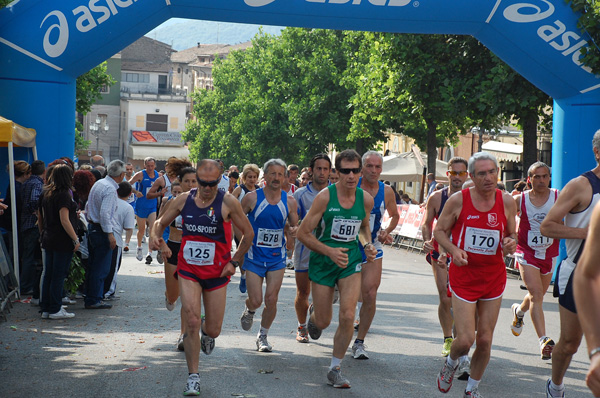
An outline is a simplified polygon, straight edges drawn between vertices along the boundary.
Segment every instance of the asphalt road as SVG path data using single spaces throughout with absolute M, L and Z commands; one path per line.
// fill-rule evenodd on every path
M 466 382 L 456 380 L 448 395 L 437 392 L 435 380 L 444 360 L 440 355 L 442 335 L 437 318 L 437 294 L 430 268 L 421 255 L 385 247 L 384 271 L 378 298 L 378 311 L 366 342 L 371 359 L 359 361 L 352 358 L 349 350 L 342 364 L 343 373 L 353 385 L 350 390 L 336 390 L 326 384 L 326 373 L 330 360 L 337 313 L 334 309 L 334 320 L 318 341 L 303 345 L 295 341 L 296 320 L 293 304 L 295 285 L 293 271 L 286 271 L 279 299 L 278 315 L 269 333 L 269 340 L 274 347 L 273 353 L 256 353 L 255 340 L 260 317 L 258 311 L 252 330 L 247 333 L 241 329 L 239 319 L 244 307 L 245 296 L 238 291 L 239 273 L 228 286 L 226 315 L 221 336 L 216 341 L 216 347 L 211 356 L 200 355 L 200 369 L 202 397 L 462 397 Z M 184 354 L 174 349 L 179 332 L 179 303 L 175 311 L 169 313 L 164 306 L 164 275 L 162 266 L 155 263 L 147 265 L 137 261 L 130 251 L 124 258 L 118 281 L 118 299 L 111 310 L 84 310 L 82 299 L 67 308 L 77 316 L 68 320 L 41 320 L 38 307 L 16 302 L 7 322 L 0 323 L 0 397 L 124 397 L 181 397 L 187 376 Z M 511 304 L 521 299 L 524 293 L 515 277 L 510 275 L 495 333 L 492 357 L 479 389 L 486 398 L 505 397 L 545 397 L 544 387 L 551 370 L 551 363 L 540 360 L 537 338 L 528 315 L 521 337 L 515 337 L 510 333 Z M 565 380 L 568 397 L 591 397 L 584 383 L 588 362 L 584 342 L 571 364 Z M 548 292 L 545 307 L 548 335 L 557 341 L 559 336 L 558 304 Z

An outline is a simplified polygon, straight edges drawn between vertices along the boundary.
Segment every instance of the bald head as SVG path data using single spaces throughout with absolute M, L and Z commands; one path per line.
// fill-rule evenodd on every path
M 219 178 L 221 174 L 221 167 L 220 163 L 212 159 L 203 159 L 199 164 L 197 170 L 198 177 L 203 180 L 207 181 L 211 181 L 215 180 Z

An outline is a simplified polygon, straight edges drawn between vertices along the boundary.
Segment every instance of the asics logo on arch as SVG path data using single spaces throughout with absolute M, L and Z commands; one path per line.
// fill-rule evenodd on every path
M 400 7 L 408 5 L 412 0 L 304 0 L 311 3 L 345 4 L 360 5 L 363 3 L 368 3 L 372 5 L 379 6 L 383 6 Z M 272 3 L 277 0 L 244 0 L 245 4 L 251 7 L 262 7 L 268 5 Z

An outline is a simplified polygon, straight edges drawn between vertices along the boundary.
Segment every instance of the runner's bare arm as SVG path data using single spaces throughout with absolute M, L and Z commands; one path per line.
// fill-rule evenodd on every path
M 176 197 L 172 202 L 165 210 L 163 214 L 155 221 L 150 235 L 149 246 L 151 250 L 156 250 L 161 249 L 164 240 L 162 236 L 166 227 L 172 223 L 175 218 L 179 215 L 187 199 L 189 193 L 186 192 Z
M 588 180 L 584 177 L 579 177 L 566 184 L 561 195 L 559 195 L 557 200 L 541 224 L 540 228 L 540 232 L 545 236 L 556 239 L 585 239 L 587 234 L 587 228 L 576 228 L 565 226 L 563 220 L 566 215 L 571 211 L 576 212 L 583 210 L 589 205 L 592 195 L 592 190 Z
M 257 201 L 257 195 L 256 190 L 251 192 L 250 192 L 244 196 L 241 202 L 241 206 L 244 213 L 245 214 L 247 214 L 251 212 L 255 206 Z
M 128 179 L 128 181 L 132 187 L 132 191 L 138 198 L 143 196 L 143 194 L 139 191 L 134 188 L 134 184 L 137 182 L 141 181 L 143 176 L 143 171 L 138 171 L 140 172 L 135 173 L 129 181 Z
M 517 207 L 517 215 L 520 216 L 521 204 L 521 199 L 523 195 L 521 194 L 514 196 L 514 200 Z
M 392 243 L 393 240 L 390 234 L 393 232 L 397 225 L 399 220 L 399 215 L 397 207 L 395 200 L 395 196 L 391 187 L 385 184 L 385 207 L 387 212 L 390 217 L 390 223 L 386 229 L 381 230 L 378 236 L 378 240 L 382 243 Z
M 148 199 L 154 199 L 166 194 L 167 190 L 166 184 L 166 180 L 164 179 L 169 178 L 165 175 L 163 175 L 163 176 L 155 180 L 152 185 L 149 191 L 147 192 L 146 197 Z
M 588 348 L 588 353 L 600 346 L 600 263 L 597 258 L 600 258 L 600 245 L 596 244 L 586 244 L 575 270 L 574 279 L 574 294 L 576 302 L 578 316 L 585 336 Z M 600 396 L 600 353 L 594 355 L 591 359 L 590 367 L 586 379 L 587 384 L 594 394 L 594 396 Z M 596 205 L 591 218 L 590 226 L 588 235 L 586 239 L 589 242 L 598 242 L 600 238 L 600 205 Z
M 422 229 L 422 233 L 424 242 L 423 249 L 425 252 L 429 252 L 434 249 L 433 245 L 432 226 L 439 207 L 441 202 L 441 191 L 435 191 L 430 197 L 427 202 L 426 206 L 426 210 L 425 219 L 421 229 Z
M 504 193 L 502 197 L 503 198 L 505 214 L 507 220 L 507 224 L 504 233 L 503 242 L 502 246 L 504 255 L 511 254 L 515 252 L 517 244 L 516 222 L 517 206 L 515 201 L 513 197 L 508 193 Z
M 329 190 L 325 189 L 317 194 L 309 211 L 303 220 L 297 232 L 297 238 L 310 250 L 330 258 L 337 266 L 344 268 L 347 266 L 348 262 L 347 248 L 334 248 L 321 243 L 312 233 L 317 226 L 326 210 L 329 200 Z
M 372 243 L 370 223 L 370 213 L 372 209 L 374 204 L 374 199 L 368 192 L 364 191 L 364 204 L 366 216 L 363 218 L 359 234 L 359 242 L 363 245 L 368 262 L 374 261 L 377 254 L 377 250 Z
M 288 218 L 287 223 L 289 226 L 289 232 L 292 238 L 296 238 L 297 228 L 298 230 L 298 224 L 299 218 L 297 208 L 297 204 L 296 200 L 292 197 L 288 197 Z
M 458 266 L 467 265 L 468 263 L 467 253 L 452 243 L 449 237 L 453 227 L 459 216 L 462 208 L 463 198 L 462 193 L 456 193 L 447 200 L 442 213 L 438 219 L 434 232 L 434 237 L 438 244 L 446 250 L 446 252 L 452 255 L 453 263 Z
M 230 194 L 225 194 L 224 203 L 228 208 L 229 218 L 242 235 L 242 237 L 235 253 L 232 258 L 234 261 L 243 261 L 243 257 L 250 248 L 254 238 L 254 231 L 246 214 L 243 210 L 242 206 L 238 200 Z

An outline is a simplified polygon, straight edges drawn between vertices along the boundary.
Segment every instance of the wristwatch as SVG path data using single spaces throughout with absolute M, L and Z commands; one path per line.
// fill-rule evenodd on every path
M 77 240 L 72 240 L 72 241 L 75 247 L 76 246 L 80 243 L 78 240 Z
M 230 260 L 229 262 L 235 267 L 233 268 L 238 268 L 239 266 L 239 262 L 234 260 Z
M 367 246 L 372 245 L 370 246 L 375 246 L 373 244 L 369 242 L 370 243 L 365 244 L 363 247 L 366 251 Z

